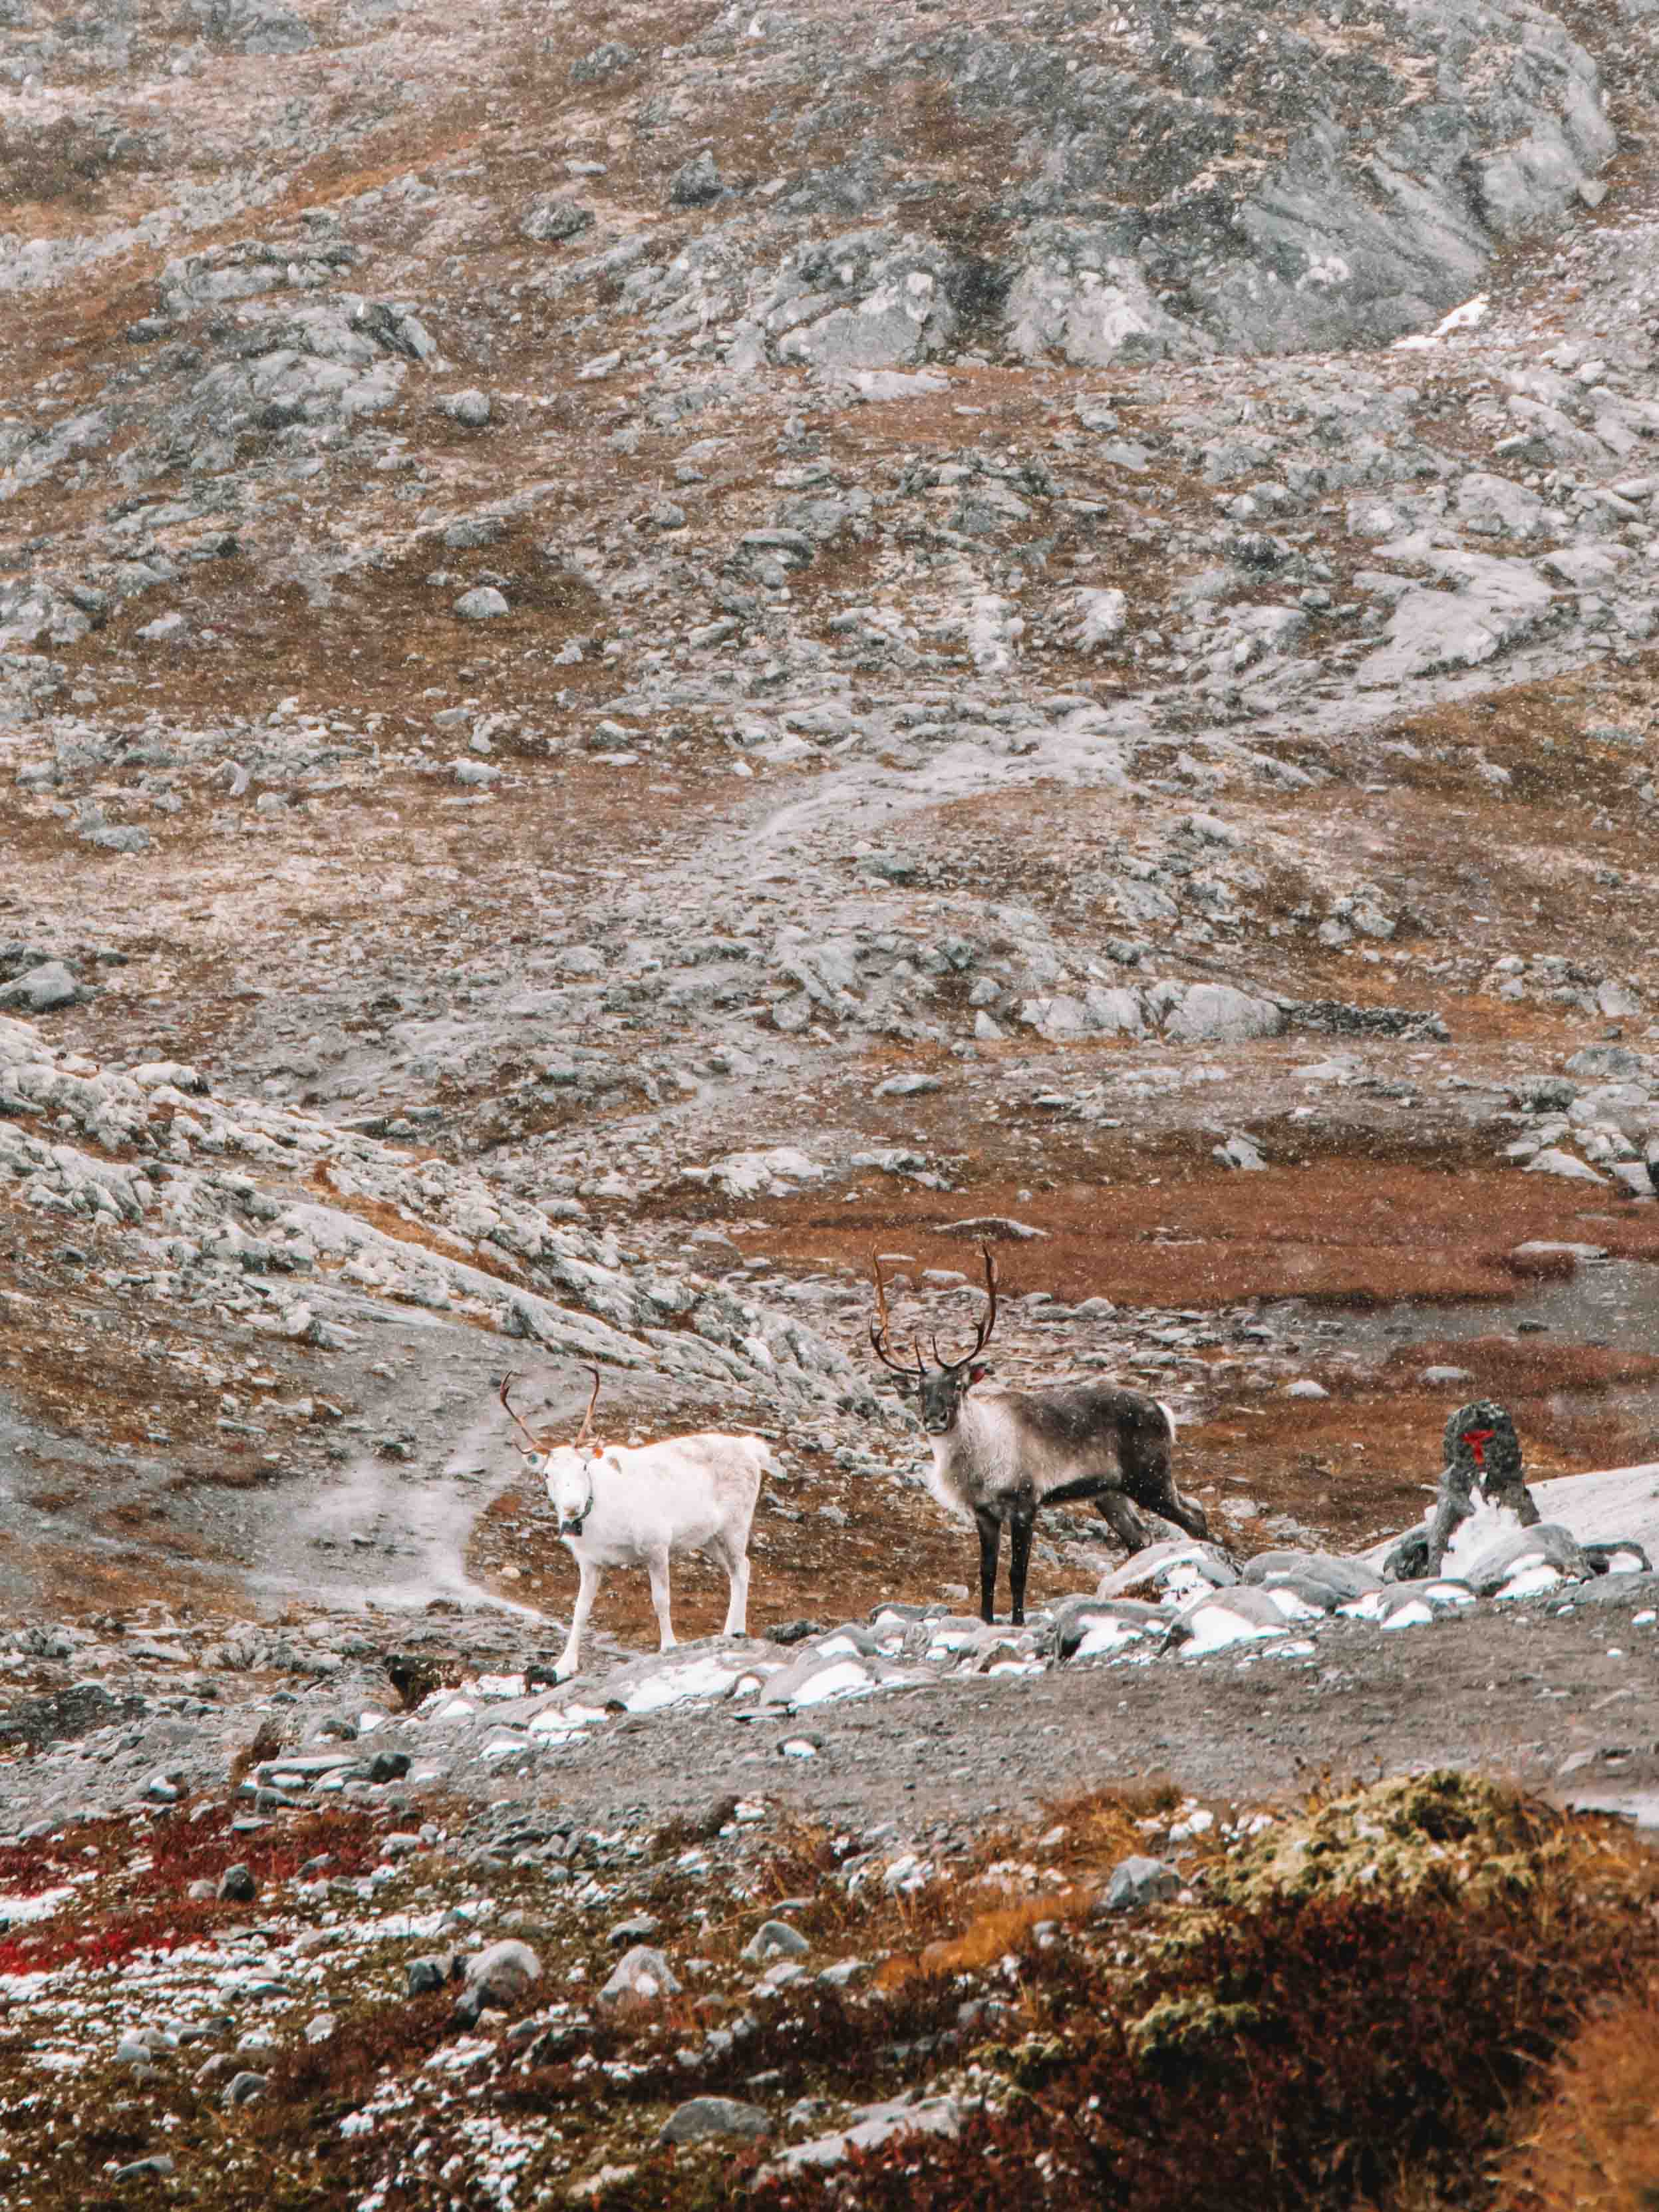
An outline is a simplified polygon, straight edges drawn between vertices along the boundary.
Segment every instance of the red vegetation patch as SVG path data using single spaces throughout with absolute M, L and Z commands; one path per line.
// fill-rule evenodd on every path
M 216 1806 L 197 1820 L 175 1819 L 157 1826 L 147 1840 L 153 1864 L 134 1880 L 138 1894 L 179 1892 L 198 1879 L 216 1879 L 230 1864 L 246 1864 L 261 1886 L 291 1879 L 309 1859 L 328 1854 L 330 1876 L 361 1875 L 378 1862 L 379 1838 L 387 1827 L 387 1814 L 348 1810 L 311 1814 L 240 1835 L 232 1832 L 230 1810 Z
M 1382 1138 L 1366 1139 L 1352 1157 L 1336 1152 L 1265 1176 L 1228 1175 L 1179 1139 L 1159 1145 L 1102 1140 L 1090 1181 L 1015 1183 L 969 1165 L 950 1195 L 901 1188 L 748 1203 L 766 1230 L 738 1237 L 745 1255 L 868 1274 L 871 1249 L 904 1249 L 922 1268 L 973 1268 L 973 1243 L 939 1234 L 940 1224 L 973 1214 L 1008 1214 L 1046 1231 L 1045 1242 L 1000 1248 L 1003 1293 L 1009 1300 L 1039 1289 L 1066 1303 L 1102 1294 L 1125 1303 L 1209 1309 L 1259 1297 L 1298 1297 L 1364 1307 L 1405 1298 L 1513 1298 L 1518 1285 L 1509 1255 L 1523 1241 L 1583 1238 L 1583 1189 L 1509 1170 L 1442 1167 L 1392 1158 Z M 1659 1221 L 1652 1209 L 1635 1208 L 1596 1222 L 1595 1240 L 1620 1257 L 1659 1259 Z M 688 1218 L 717 1218 L 725 1201 L 674 1192 L 673 1205 Z M 1063 1159 L 1060 1133 L 1043 1131 L 1049 1175 L 1081 1164 Z M 907 1142 L 931 1102 L 905 1099 Z M 960 1124 L 938 1133 L 946 1151 L 961 1142 Z
M 1607 2008 L 1584 2027 L 1555 2064 L 1548 2098 L 1523 2143 L 1504 2167 L 1500 2203 L 1515 2212 L 1650 2212 L 1659 2198 L 1659 1986 L 1652 1986 L 1641 1996 Z
M 105 1968 L 143 1949 L 171 1950 L 184 1943 L 210 1942 L 218 1925 L 246 1917 L 247 1907 L 187 1898 L 188 1886 L 198 1880 L 215 1881 L 232 1864 L 246 1864 L 261 1887 L 290 1880 L 308 1860 L 327 1854 L 330 1875 L 358 1875 L 377 1863 L 379 1839 L 387 1816 L 346 1810 L 313 1814 L 241 1835 L 233 1832 L 229 1809 L 216 1806 L 198 1820 L 173 1817 L 144 1827 L 118 1820 L 94 1823 L 0 1854 L 0 1880 L 16 1894 L 39 1894 L 96 1864 L 99 1878 L 58 1917 L 0 1941 L 0 1973 L 25 1973 L 54 1970 L 70 1964 Z M 129 1870 L 120 1861 L 136 1850 L 149 1854 L 150 1865 Z
M 100 1925 L 88 1929 L 85 1915 L 69 1911 L 26 1935 L 0 1941 L 0 1973 L 28 1973 L 53 1971 L 72 1964 L 96 1970 L 115 1965 L 139 1951 L 169 1952 L 184 1945 L 213 1942 L 213 1923 L 226 1917 L 227 1908 L 214 1904 L 188 1900 L 121 1915 L 100 1916 Z

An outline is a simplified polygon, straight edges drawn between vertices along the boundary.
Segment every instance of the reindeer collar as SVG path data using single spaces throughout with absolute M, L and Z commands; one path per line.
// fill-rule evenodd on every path
M 562 1516 L 558 1532 L 561 1539 L 569 1536 L 580 1538 L 583 1532 L 586 1522 L 594 1505 L 595 1493 L 592 1474 L 593 1467 L 603 1455 L 604 1446 L 595 1447 L 586 1467 L 587 1486 L 587 1498 L 579 1514 L 567 1518 Z

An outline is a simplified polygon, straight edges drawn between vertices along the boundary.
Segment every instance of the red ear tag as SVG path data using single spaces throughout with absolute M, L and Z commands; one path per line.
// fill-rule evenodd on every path
M 988 1368 L 982 1365 L 975 1365 L 969 1370 L 967 1381 L 971 1384 L 976 1384 L 985 1377 L 988 1371 Z
M 1484 1445 L 1495 1436 L 1496 1431 L 1491 1428 L 1470 1430 L 1462 1433 L 1460 1440 L 1471 1446 L 1477 1467 L 1485 1468 Z

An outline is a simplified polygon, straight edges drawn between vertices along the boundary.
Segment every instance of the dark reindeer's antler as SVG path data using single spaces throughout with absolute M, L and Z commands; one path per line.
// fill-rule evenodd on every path
M 895 1372 L 908 1376 L 908 1364 L 893 1356 L 890 1347 L 890 1326 L 879 1255 L 872 1253 L 872 1265 L 877 1298 L 877 1316 L 868 1323 L 871 1346 L 878 1358 Z M 926 1368 L 919 1346 L 914 1346 L 917 1373 L 925 1376 Z
M 989 1341 L 996 1322 L 998 1310 L 998 1280 L 995 1260 L 988 1244 L 981 1247 L 985 1270 L 988 1305 L 984 1315 L 977 1325 L 975 1342 L 968 1352 L 953 1360 L 946 1360 L 939 1351 L 936 1338 L 933 1340 L 935 1355 L 942 1367 L 951 1370 L 959 1369 L 975 1360 Z

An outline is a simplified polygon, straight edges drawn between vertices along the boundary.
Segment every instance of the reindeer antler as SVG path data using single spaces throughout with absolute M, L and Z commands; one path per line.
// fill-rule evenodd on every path
M 538 1455 L 547 1449 L 544 1440 L 538 1438 L 511 1405 L 508 1394 L 512 1385 L 518 1378 L 516 1372 L 509 1372 L 503 1379 L 499 1391 L 500 1402 L 527 1440 L 531 1450 Z M 593 1376 L 593 1386 L 580 1427 L 574 1441 L 574 1448 L 580 1446 L 587 1437 L 601 1384 L 600 1372 L 597 1368 L 590 1367 L 584 1370 Z
M 601 1385 L 600 1370 L 596 1367 L 590 1367 L 585 1370 L 592 1376 L 593 1386 L 581 1425 L 574 1440 L 573 1449 L 580 1447 L 587 1437 Z
M 879 1255 L 872 1253 L 872 1257 L 877 1297 L 877 1316 L 869 1324 L 870 1342 L 878 1357 L 895 1372 L 908 1375 L 908 1364 L 893 1357 L 890 1348 L 890 1327 Z M 925 1376 L 926 1369 L 919 1345 L 914 1345 L 917 1372 Z
M 965 1366 L 976 1358 L 988 1343 L 995 1325 L 998 1310 L 998 1281 L 995 1261 L 988 1243 L 982 1243 L 981 1249 L 985 1269 L 988 1304 L 985 1314 L 976 1326 L 975 1340 L 969 1352 L 954 1360 L 945 1360 L 934 1338 L 934 1353 L 942 1366 L 951 1370 Z
M 527 1440 L 531 1451 L 538 1455 L 544 1449 L 544 1444 L 528 1427 L 510 1403 L 508 1393 L 514 1382 L 518 1379 L 517 1373 L 509 1371 L 503 1378 L 499 1393 L 501 1404 Z

